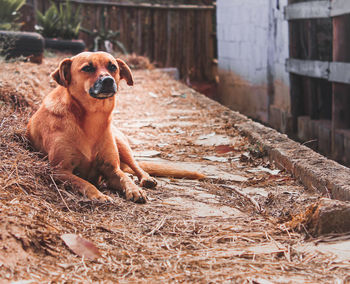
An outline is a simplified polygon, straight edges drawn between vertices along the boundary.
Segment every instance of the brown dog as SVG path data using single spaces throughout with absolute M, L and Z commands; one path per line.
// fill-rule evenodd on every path
M 199 179 L 204 177 L 202 174 L 151 163 L 136 163 L 126 137 L 119 131 L 111 127 L 112 113 L 115 106 L 115 96 L 120 80 L 125 79 L 128 85 L 133 85 L 133 78 L 129 68 L 122 60 L 116 59 L 106 52 L 84 52 L 69 59 L 65 59 L 59 64 L 59 68 L 50 75 L 59 85 L 44 100 L 39 109 L 29 121 L 26 134 L 35 149 L 48 155 L 49 162 L 56 170 L 57 175 L 60 180 L 67 181 L 89 198 L 104 201 L 112 200 L 109 196 L 103 194 L 94 186 L 101 177 L 105 179 L 109 187 L 123 193 L 127 199 L 142 203 L 146 201 L 146 193 L 139 187 L 131 179 L 125 172 L 134 173 L 138 178 L 142 187 L 154 188 L 157 183 L 146 171 L 153 175 L 162 176 L 183 177 Z

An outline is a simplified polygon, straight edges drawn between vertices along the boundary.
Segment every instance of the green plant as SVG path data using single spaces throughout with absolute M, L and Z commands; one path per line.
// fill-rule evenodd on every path
M 44 36 L 52 38 L 57 37 L 64 39 L 74 39 L 78 38 L 79 33 L 81 24 L 80 5 L 74 12 L 72 6 L 69 0 L 64 3 L 60 3 L 58 7 L 52 1 L 50 8 L 46 10 L 44 14 L 37 10 L 37 16 L 38 24 L 35 29 Z
M 101 12 L 100 23 L 100 27 L 99 29 L 95 29 L 92 31 L 89 30 L 81 27 L 81 31 L 86 33 L 93 37 L 94 39 L 94 44 L 93 51 L 104 50 L 102 49 L 109 51 L 107 52 L 111 52 L 112 47 L 108 47 L 109 42 L 110 43 L 114 46 L 118 48 L 122 53 L 127 54 L 129 54 L 128 53 L 124 45 L 118 39 L 120 35 L 120 31 L 114 31 L 105 28 L 105 15 L 108 11 L 104 10 Z
M 49 9 L 46 10 L 44 14 L 39 11 L 37 11 L 37 23 L 38 23 L 35 27 L 36 30 L 45 37 L 53 38 L 59 36 L 60 31 L 58 27 L 60 19 L 59 13 L 57 7 L 54 3 L 52 3 Z
M 59 24 L 61 31 L 60 36 L 64 39 L 74 39 L 78 38 L 79 33 L 81 24 L 81 17 L 80 13 L 81 9 L 81 6 L 77 6 L 79 7 L 74 11 L 73 12 L 72 6 L 69 0 L 66 0 L 66 1 L 65 5 L 61 4 L 59 6 L 60 26 Z
M 25 4 L 25 0 L 0 0 L 0 29 L 5 30 L 14 30 L 18 29 L 22 25 L 21 24 L 17 22 L 20 18 L 20 14 L 19 9 Z
M 122 43 L 118 40 L 120 33 L 119 31 L 106 30 L 102 28 L 102 29 L 98 30 L 94 29 L 93 31 L 88 30 L 84 28 L 81 28 L 81 31 L 86 33 L 90 35 L 94 38 L 94 44 L 93 51 L 104 50 L 104 49 L 108 51 L 109 52 L 111 52 L 108 47 L 108 42 L 112 43 L 114 47 L 115 45 L 123 54 L 128 54 L 127 50 L 126 49 Z

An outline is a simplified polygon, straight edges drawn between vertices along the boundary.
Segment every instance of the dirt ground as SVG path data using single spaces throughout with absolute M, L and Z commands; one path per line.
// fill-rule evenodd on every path
M 0 282 L 25 281 L 24 283 L 89 282 L 193 282 L 208 283 L 219 282 L 254 283 L 349 283 L 350 265 L 349 258 L 336 251 L 350 250 L 346 235 L 315 239 L 310 236 L 306 227 L 296 231 L 288 227 L 288 223 L 295 215 L 320 198 L 317 193 L 308 191 L 287 173 L 278 170 L 270 163 L 259 145 L 254 145 L 238 132 L 226 109 L 217 105 L 203 105 L 199 99 L 201 95 L 157 70 L 134 70 L 135 87 L 123 84 L 117 98 L 114 124 L 128 136 L 138 159 L 157 161 L 161 163 L 169 161 L 185 168 L 200 170 L 208 176 L 205 180 L 199 181 L 159 178 L 157 189 L 147 190 L 149 201 L 143 205 L 127 202 L 115 192 L 110 192 L 102 183 L 101 190 L 112 197 L 115 202 L 107 204 L 89 201 L 65 185 L 56 182 L 45 158 L 29 150 L 23 138 L 25 124 L 32 111 L 36 109 L 42 98 L 56 84 L 48 78 L 58 63 L 60 58 L 46 58 L 42 65 L 20 62 L 2 64 L 0 75 L 0 159 Z M 76 234 L 92 242 L 102 255 L 94 261 L 78 256 L 63 242 L 61 236 L 68 233 Z

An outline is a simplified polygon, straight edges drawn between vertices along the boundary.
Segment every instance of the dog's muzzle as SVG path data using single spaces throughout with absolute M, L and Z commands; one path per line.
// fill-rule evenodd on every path
M 105 99 L 114 96 L 117 90 L 117 86 L 114 79 L 110 76 L 106 76 L 98 79 L 94 84 L 89 90 L 89 94 L 93 97 L 99 99 Z

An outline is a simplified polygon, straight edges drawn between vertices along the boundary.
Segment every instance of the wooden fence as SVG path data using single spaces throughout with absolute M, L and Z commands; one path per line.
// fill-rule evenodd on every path
M 286 63 L 286 69 L 291 73 L 291 107 L 294 120 L 294 128 L 297 132 L 300 139 L 316 141 L 315 146 L 321 152 L 350 166 L 350 35 L 348 29 L 350 25 L 350 1 L 346 0 L 306 1 L 302 2 L 294 0 L 289 0 L 289 4 L 286 8 L 285 15 L 290 27 L 290 57 Z M 322 49 L 322 40 L 325 47 Z
M 89 30 L 98 30 L 102 29 L 116 31 L 120 31 L 121 34 L 119 39 L 125 46 L 128 52 L 146 56 L 153 62 L 157 63 L 160 67 L 178 67 L 181 78 L 195 80 L 213 80 L 213 72 L 214 47 L 216 43 L 213 29 L 214 25 L 213 23 L 215 11 L 215 7 L 211 5 L 207 6 L 185 5 L 160 5 L 142 4 L 116 3 L 105 1 L 70 0 L 75 5 L 81 5 L 82 17 L 83 21 L 81 26 Z M 49 6 L 51 2 L 44 0 L 37 0 L 37 8 L 42 11 L 46 10 Z M 93 42 L 93 38 L 87 34 L 81 33 L 80 37 L 84 40 L 91 49 Z

